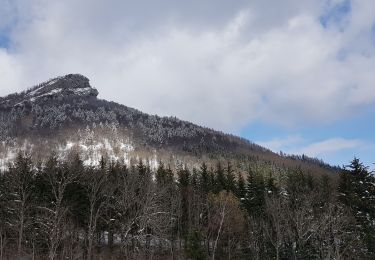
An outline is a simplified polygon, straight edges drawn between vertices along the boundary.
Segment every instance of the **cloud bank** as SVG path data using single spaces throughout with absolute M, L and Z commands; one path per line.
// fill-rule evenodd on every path
M 343 150 L 347 150 L 357 148 L 362 148 L 366 145 L 363 141 L 356 139 L 339 138 L 339 137 L 321 140 L 322 141 L 312 142 L 306 140 L 300 136 L 289 136 L 285 138 L 276 138 L 269 141 L 263 142 L 256 142 L 260 145 L 268 148 L 275 152 L 285 152 L 288 154 L 303 154 L 307 155 L 311 157 L 317 157 L 319 158 L 325 155 L 335 153 Z
M 58 1 L 36 0 L 31 2 L 24 0 L 1 0 L 3 5 L 0 12 L 0 31 L 6 31 L 10 46 L 0 48 L 0 95 L 18 91 L 52 77 L 69 73 L 80 73 L 89 77 L 93 86 L 99 89 L 100 96 L 153 114 L 172 115 L 217 129 L 234 132 L 256 120 L 287 126 L 319 124 L 341 119 L 349 114 L 354 114 L 369 105 L 375 103 L 374 79 L 375 55 L 375 2 L 371 0 L 342 1 L 338 0 L 278 1 L 223 1 L 126 1 L 114 0 L 102 1 L 74 0 Z

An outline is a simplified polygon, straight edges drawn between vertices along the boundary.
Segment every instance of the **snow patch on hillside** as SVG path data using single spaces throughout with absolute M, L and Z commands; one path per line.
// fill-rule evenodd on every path
M 38 93 L 40 93 L 45 87 L 55 84 L 58 80 L 59 79 L 55 79 L 51 80 L 47 82 L 39 87 L 31 91 L 24 96 L 32 97 L 38 95 Z
M 8 151 L 0 157 L 0 171 L 2 172 L 8 169 L 9 167 L 9 163 L 13 161 L 16 157 L 17 154 L 14 151 L 10 150 Z
M 34 146 L 34 145 L 27 140 L 25 140 L 21 146 L 8 146 L 10 145 L 4 142 L 1 143 L 0 162 L 0 171 L 4 171 L 8 169 L 9 169 L 10 164 L 13 163 L 17 156 L 19 152 L 23 152 L 27 154 L 31 154 L 33 152 Z
M 65 146 L 60 146 L 58 150 L 59 150 L 59 157 L 62 159 L 66 159 L 70 152 L 78 152 L 82 159 L 85 166 L 89 166 L 94 167 L 99 166 L 102 157 L 109 161 L 114 162 L 120 161 L 126 163 L 130 163 L 130 153 L 135 149 L 129 140 L 121 140 L 117 142 L 111 142 L 108 138 L 104 138 L 99 140 L 91 140 L 89 141 L 85 140 L 81 140 L 77 142 L 67 141 Z
M 107 138 L 102 138 L 97 140 L 83 140 L 75 141 L 69 140 L 62 144 L 57 145 L 57 147 L 51 147 L 51 151 L 55 151 L 59 160 L 63 160 L 68 159 L 69 154 L 78 152 L 85 166 L 95 167 L 99 166 L 102 157 L 111 162 L 120 162 L 130 164 L 131 154 L 134 150 L 134 147 L 129 139 L 111 140 Z M 1 149 L 0 152 L 0 171 L 4 171 L 8 169 L 10 164 L 13 163 L 16 158 L 18 153 L 21 153 L 33 156 L 33 159 L 37 159 L 40 155 L 34 153 L 34 145 L 29 140 L 25 140 L 22 145 L 16 144 L 10 145 L 4 143 L 0 144 Z M 151 163 L 156 166 L 156 158 L 154 162 Z
M 91 92 L 91 88 L 89 87 L 85 87 L 87 88 L 82 88 L 72 89 L 71 91 L 76 95 L 86 95 Z

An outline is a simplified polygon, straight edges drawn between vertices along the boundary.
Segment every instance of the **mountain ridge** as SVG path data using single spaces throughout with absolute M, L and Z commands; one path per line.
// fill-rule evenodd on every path
M 172 117 L 160 117 L 156 115 L 149 115 L 138 110 L 114 102 L 98 99 L 99 92 L 90 85 L 88 78 L 79 74 L 70 74 L 49 80 L 20 93 L 11 94 L 0 99 L 0 139 L 3 143 L 3 150 L 9 150 L 13 146 L 15 150 L 26 143 L 30 143 L 45 153 L 49 150 L 63 150 L 67 147 L 81 147 L 85 151 L 94 149 L 98 159 L 100 153 L 107 154 L 105 147 L 110 148 L 113 159 L 134 157 L 135 158 L 150 157 L 154 160 L 167 160 L 171 157 L 180 162 L 226 160 L 233 160 L 240 163 L 244 169 L 247 161 L 270 163 L 280 167 L 295 168 L 302 165 L 312 170 L 321 169 L 331 171 L 330 166 L 320 161 L 306 157 L 293 157 L 281 156 L 246 139 L 204 127 Z M 90 144 L 81 142 L 80 138 L 87 140 L 86 136 L 95 136 Z M 132 147 L 132 149 L 122 149 L 121 147 Z M 117 150 L 120 150 L 119 155 L 115 155 Z M 38 139 L 39 144 L 35 145 Z

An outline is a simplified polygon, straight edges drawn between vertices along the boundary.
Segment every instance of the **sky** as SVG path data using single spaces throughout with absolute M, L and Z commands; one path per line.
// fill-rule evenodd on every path
M 375 0 L 286 0 L 282 1 L 260 0 L 193 0 L 189 1 L 171 0 L 148 1 L 108 0 L 0 0 L 0 96 L 23 90 L 51 78 L 71 73 L 79 73 L 89 77 L 92 86 L 98 89 L 100 98 L 118 102 L 145 112 L 165 116 L 174 116 L 205 126 L 244 137 L 277 152 L 304 154 L 322 159 L 334 165 L 346 165 L 356 156 L 373 169 L 375 161 L 375 38 Z

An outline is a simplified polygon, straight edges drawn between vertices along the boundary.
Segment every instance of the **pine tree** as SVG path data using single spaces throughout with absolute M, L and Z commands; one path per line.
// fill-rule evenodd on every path
M 319 200 L 316 202 L 320 205 L 319 206 L 325 205 L 328 202 L 330 202 L 336 199 L 335 189 L 333 184 L 332 177 L 331 179 L 328 175 L 324 174 L 325 175 L 322 175 L 318 181 L 318 186 L 319 192 L 317 200 Z
M 236 189 L 236 182 L 234 174 L 234 171 L 232 166 L 230 162 L 227 163 L 227 164 L 225 180 L 226 180 L 226 190 L 229 191 L 233 193 L 235 193 Z
M 168 167 L 165 171 L 165 176 L 166 184 L 168 184 L 172 186 L 174 186 L 174 175 L 172 170 L 169 164 Z
M 200 168 L 200 175 L 199 180 L 200 188 L 203 193 L 207 195 L 210 191 L 210 182 L 209 175 L 207 167 L 207 165 L 203 162 Z
M 99 169 L 103 170 L 105 169 L 107 165 L 107 161 L 102 154 L 100 161 L 99 162 Z
M 243 174 L 239 174 L 237 179 L 236 188 L 236 195 L 240 200 L 244 200 L 246 196 L 246 184 L 244 179 L 242 175 Z
M 167 173 L 163 163 L 161 162 L 158 167 L 155 176 L 156 182 L 159 187 L 162 187 L 167 181 Z
M 199 183 L 198 180 L 198 173 L 196 169 L 194 167 L 191 177 L 191 182 L 190 180 L 191 185 L 194 190 L 199 190 L 198 183 Z
M 212 192 L 215 192 L 217 185 L 217 179 L 215 178 L 215 174 L 213 169 L 211 167 L 208 173 L 209 179 L 209 188 L 208 190 Z
M 152 178 L 151 174 L 151 170 L 149 165 L 148 164 L 146 165 L 144 164 L 142 159 L 140 159 L 136 167 L 139 177 L 144 181 L 148 183 L 149 182 L 150 182 Z
M 120 180 L 128 175 L 128 169 L 123 167 L 117 162 L 116 163 L 110 162 L 108 169 L 108 179 L 107 177 L 108 184 L 112 189 L 113 196 L 110 197 L 108 203 L 109 206 L 105 208 L 103 215 L 102 229 L 107 229 L 108 233 L 108 246 L 112 251 L 114 244 L 114 238 L 115 230 L 118 230 L 120 228 L 118 223 L 121 215 L 121 213 L 118 208 L 118 202 L 117 198 L 121 192 L 121 190 L 125 188 L 122 184 L 125 182 Z
M 190 227 L 191 214 L 190 209 L 191 203 L 190 198 L 191 194 L 190 178 L 191 180 L 190 171 L 185 167 L 180 166 L 178 170 L 177 171 L 178 182 L 178 186 L 180 194 L 180 209 L 179 230 L 182 237 L 186 237 L 188 235 Z
M 224 170 L 220 162 L 218 162 L 216 169 L 216 182 L 215 193 L 218 193 L 223 190 L 226 189 L 226 180 Z
M 303 194 L 307 194 L 313 191 L 314 185 L 311 178 L 307 175 L 303 173 L 301 169 L 298 169 L 288 172 L 285 189 L 288 195 L 290 205 L 293 210 L 301 207 L 301 203 L 303 203 L 303 202 L 300 198 L 302 193 Z
M 177 171 L 178 181 L 180 188 L 185 188 L 189 186 L 190 184 L 190 178 L 191 180 L 190 171 L 185 167 L 180 167 Z
M 375 257 L 375 177 L 369 173 L 368 168 L 363 165 L 357 158 L 354 158 L 350 164 L 343 171 L 340 176 L 340 180 L 338 189 L 340 201 L 346 205 L 349 206 L 360 225 L 364 240 L 367 244 L 367 248 L 371 257 Z
M 265 200 L 265 185 L 263 176 L 260 174 L 255 173 L 250 170 L 249 170 L 246 190 L 246 194 L 244 202 L 246 210 L 247 210 L 250 215 L 259 216 L 262 214 L 264 208 Z
M 266 181 L 266 182 L 265 186 L 267 194 L 269 195 L 273 194 L 273 195 L 277 194 L 278 189 L 276 185 L 274 177 L 273 178 L 272 173 L 270 173 Z
M 60 180 L 56 180 L 60 185 L 61 181 L 68 182 L 65 188 L 64 197 L 65 205 L 69 206 L 69 217 L 81 226 L 85 225 L 86 215 L 88 212 L 88 199 L 86 193 L 86 189 L 85 185 L 82 181 L 82 177 L 85 173 L 87 169 L 84 167 L 83 162 L 78 154 L 76 154 L 71 162 L 63 164 L 59 166 L 59 176 Z

